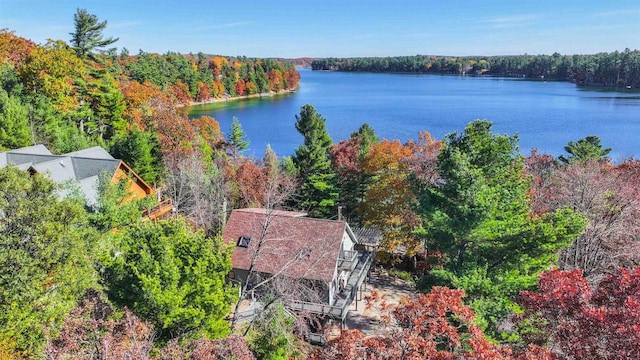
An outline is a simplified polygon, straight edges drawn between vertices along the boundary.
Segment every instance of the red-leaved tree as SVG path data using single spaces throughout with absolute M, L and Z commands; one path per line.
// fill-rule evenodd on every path
M 640 266 L 632 270 L 620 269 L 615 273 L 609 275 L 602 280 L 594 292 L 580 270 L 566 271 L 555 270 L 542 274 L 539 280 L 539 292 L 522 292 L 521 302 L 525 307 L 528 318 L 543 317 L 542 333 L 548 335 L 549 346 L 555 358 L 566 359 L 640 359 Z
M 313 355 L 313 359 L 445 359 L 551 359 L 550 354 L 543 348 L 533 345 L 516 355 L 510 347 L 493 344 L 487 340 L 479 327 L 473 324 L 475 316 L 471 308 L 463 304 L 464 291 L 442 287 L 434 287 L 430 293 L 404 299 L 398 307 L 388 306 L 375 292 L 368 300 L 368 307 L 377 304 L 382 315 L 380 328 L 374 335 L 366 335 L 358 330 L 344 330 L 340 337 L 329 342 L 327 346 Z
M 224 339 L 220 339 L 210 340 L 204 337 L 195 340 L 181 341 L 178 339 L 170 340 L 167 345 L 159 350 L 156 359 L 161 360 L 186 359 L 193 360 L 210 360 L 227 359 L 250 360 L 255 360 L 256 358 L 249 348 L 244 337 L 237 335 L 231 335 Z
M 150 352 L 154 345 L 153 340 L 154 335 L 152 326 L 132 314 L 128 309 L 124 309 L 124 314 L 120 320 L 114 319 L 112 307 L 97 290 L 89 290 L 85 295 L 79 305 L 73 309 L 65 321 L 60 332 L 56 338 L 49 340 L 44 351 L 45 358 L 50 359 L 148 359 Z

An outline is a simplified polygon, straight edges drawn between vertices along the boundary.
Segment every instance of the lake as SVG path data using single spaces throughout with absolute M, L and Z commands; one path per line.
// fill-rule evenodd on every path
M 327 129 L 334 142 L 347 138 L 365 122 L 369 123 L 380 138 L 405 140 L 416 137 L 419 131 L 429 131 L 436 139 L 442 139 L 446 133 L 463 130 L 468 123 L 476 119 L 487 119 L 493 122 L 493 132 L 518 136 L 521 153 L 528 155 L 533 147 L 541 152 L 557 155 L 563 154 L 566 143 L 591 135 L 600 136 L 603 146 L 613 148 L 609 156 L 616 161 L 630 157 L 640 158 L 640 92 L 618 92 L 579 87 L 571 83 L 532 81 L 522 79 L 466 76 L 317 72 L 302 69 L 299 92 L 278 96 L 193 106 L 189 117 L 208 115 L 219 121 L 222 131 L 228 133 L 233 116 L 237 117 L 251 143 L 248 155 L 262 156 L 268 143 L 279 156 L 291 155 L 302 142 L 302 137 L 295 129 L 295 118 L 304 104 L 312 104 L 326 120 Z

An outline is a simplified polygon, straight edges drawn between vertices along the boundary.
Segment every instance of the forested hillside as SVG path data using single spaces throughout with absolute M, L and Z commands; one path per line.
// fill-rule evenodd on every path
M 211 117 L 188 119 L 186 105 L 193 101 L 294 89 L 299 78 L 292 66 L 273 60 L 215 56 L 141 53 L 135 56 L 106 49 L 118 39 L 103 39 L 100 31 L 107 25 L 79 8 L 71 43 L 60 40 L 38 45 L 7 30 L 0 32 L 0 152 L 42 143 L 58 154 L 99 145 L 126 163 L 175 207 L 166 219 L 151 221 L 141 216 L 159 201 L 154 195 L 134 200 L 122 183 L 98 182 L 98 203 L 89 205 L 69 183 L 57 184 L 41 174 L 33 174 L 11 165 L 0 168 L 0 359 L 290 359 L 393 359 L 400 358 L 449 359 L 640 359 L 640 162 L 632 158 L 614 164 L 607 156 L 612 150 L 595 135 L 569 142 L 560 157 L 537 153 L 521 155 L 516 134 L 496 134 L 489 120 L 474 120 L 463 130 L 435 140 L 426 130 L 407 142 L 380 139 L 366 122 L 346 139 L 331 139 L 326 129 L 326 119 L 309 103 L 290 121 L 304 138 L 292 157 L 278 157 L 268 146 L 262 159 L 244 156 L 249 143 L 237 118 L 227 130 Z M 381 320 L 366 333 L 356 328 L 339 332 L 323 348 L 307 344 L 311 332 L 322 332 L 331 326 L 324 318 L 291 310 L 289 298 L 316 290 L 311 283 L 277 275 L 242 289 L 230 277 L 232 248 L 220 237 L 230 210 L 247 207 L 303 211 L 322 219 L 336 219 L 339 209 L 350 225 L 374 230 L 382 234 L 376 265 L 411 283 L 411 296 L 393 307 L 374 291 L 365 300 Z M 234 313 L 244 301 L 259 301 L 252 318 L 240 323 Z
M 443 56 L 413 56 L 362 58 L 333 58 L 317 59 L 312 62 L 312 70 L 350 71 L 359 72 L 382 72 L 415 73 L 488 75 L 551 80 L 570 81 L 580 85 L 628 88 L 640 88 L 640 51 L 627 49 L 621 52 L 601 53 L 590 55 L 561 55 L 557 53 L 550 55 L 537 55 L 449 57 Z
M 11 148 L 33 143 L 43 143 L 60 152 L 81 148 L 89 143 L 108 145 L 117 138 L 129 134 L 134 123 L 141 127 L 142 116 L 155 116 L 155 110 L 196 101 L 201 102 L 238 96 L 270 93 L 296 89 L 298 85 L 299 75 L 292 65 L 269 59 L 260 59 L 168 53 L 163 55 L 142 52 L 132 57 L 124 48 L 118 56 L 114 50 L 91 54 L 73 47 L 60 40 L 37 45 L 5 29 L 0 33 L 0 49 L 2 96 L 7 104 L 3 109 L 4 131 L 0 138 L 0 148 Z M 27 123 L 24 114 L 29 114 Z

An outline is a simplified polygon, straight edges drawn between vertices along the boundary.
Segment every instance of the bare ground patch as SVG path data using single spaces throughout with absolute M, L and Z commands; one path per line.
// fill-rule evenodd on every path
M 351 309 L 346 320 L 346 327 L 349 329 L 357 329 L 368 335 L 378 329 L 379 325 L 380 315 L 376 307 L 367 308 L 366 297 L 376 290 L 382 297 L 382 301 L 389 305 L 395 305 L 399 304 L 402 298 L 416 296 L 416 289 L 410 284 L 403 280 L 389 276 L 385 270 L 371 273 L 370 280 L 367 284 L 366 288 L 363 292 L 362 300 L 358 300 L 357 309 L 355 303 L 351 305 Z

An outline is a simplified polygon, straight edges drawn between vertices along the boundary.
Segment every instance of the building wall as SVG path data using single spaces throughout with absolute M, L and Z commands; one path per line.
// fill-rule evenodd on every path
M 112 179 L 112 183 L 118 183 L 121 181 L 127 181 L 127 190 L 130 195 L 124 200 L 127 202 L 132 201 L 136 199 L 141 199 L 149 195 L 154 193 L 153 189 L 151 188 L 138 177 L 137 175 L 133 174 L 129 177 L 129 171 L 133 172 L 125 166 L 120 166 L 116 171 Z
M 346 230 L 343 234 L 342 243 L 342 250 L 353 250 L 354 246 L 354 243 Z

